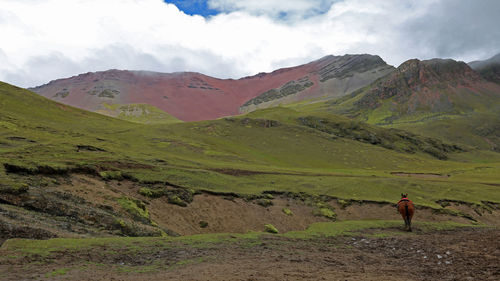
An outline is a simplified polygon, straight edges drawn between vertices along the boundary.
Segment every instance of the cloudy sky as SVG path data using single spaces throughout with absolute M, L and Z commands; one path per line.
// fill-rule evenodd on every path
M 378 54 L 389 63 L 396 66 L 408 59 L 442 57 L 467 61 L 489 58 L 500 51 L 500 1 L 496 0 L 200 0 L 187 1 L 137 0 L 0 0 L 0 81 L 26 87 L 40 85 L 54 79 L 72 76 L 81 73 L 115 68 L 166 72 L 181 71 L 195 71 L 221 78 L 235 78 L 308 62 L 329 54 L 338 55 L 360 53 Z

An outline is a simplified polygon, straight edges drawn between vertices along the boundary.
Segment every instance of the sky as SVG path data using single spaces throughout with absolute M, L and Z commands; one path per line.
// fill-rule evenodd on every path
M 336 55 L 365 53 L 379 55 L 389 64 L 396 66 L 409 59 L 451 58 L 466 61 L 486 59 L 500 52 L 500 1 L 493 0 L 257 0 L 65 0 L 0 0 L 0 81 L 24 87 L 38 86 L 55 79 L 68 77 L 86 72 L 113 69 L 143 70 L 165 72 L 194 71 L 220 78 L 237 78 L 309 62 L 327 55 Z

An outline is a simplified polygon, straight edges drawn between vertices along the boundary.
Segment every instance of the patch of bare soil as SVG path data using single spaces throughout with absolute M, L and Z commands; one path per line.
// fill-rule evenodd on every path
M 306 173 L 294 172 L 296 173 L 290 172 L 262 171 L 248 170 L 236 169 L 224 168 L 219 169 L 210 169 L 213 171 L 223 174 L 234 176 L 245 176 L 261 174 L 272 175 L 284 175 L 309 176 L 313 177 L 320 176 L 343 177 L 364 177 L 364 175 L 350 175 L 326 173 Z
M 293 200 L 285 198 L 276 198 L 272 200 L 273 206 L 264 207 L 259 205 L 254 202 L 247 202 L 243 199 L 210 195 L 208 194 L 202 194 L 194 197 L 193 202 L 186 207 L 181 207 L 176 205 L 168 204 L 166 198 L 162 198 L 151 200 L 149 206 L 153 220 L 160 225 L 164 225 L 168 228 L 182 235 L 204 233 L 218 233 L 223 232 L 244 233 L 250 231 L 264 231 L 264 224 L 272 224 L 281 232 L 286 232 L 294 230 L 305 230 L 311 223 L 322 221 L 328 221 L 328 219 L 322 217 L 314 216 L 313 212 L 314 208 Z M 283 208 L 287 208 L 294 212 L 292 216 L 287 215 L 283 212 Z M 204 228 L 200 228 L 200 221 L 208 222 L 208 226 Z
M 151 199 L 143 198 L 148 204 L 152 219 L 157 223 L 182 235 L 187 235 L 205 233 L 218 233 L 222 232 L 243 233 L 250 231 L 264 231 L 264 224 L 273 224 L 281 233 L 285 232 L 305 229 L 314 222 L 329 221 L 327 218 L 314 215 L 316 207 L 301 201 L 277 195 L 272 201 L 274 205 L 267 207 L 263 207 L 253 202 L 248 202 L 239 198 L 218 196 L 207 194 L 195 195 L 193 202 L 186 207 L 169 204 L 166 198 Z M 368 202 L 356 202 L 344 207 L 334 199 L 327 203 L 333 207 L 338 220 L 378 219 L 383 220 L 402 220 L 401 216 L 392 204 Z M 419 208 L 415 213 L 413 221 L 440 222 L 454 222 L 468 224 L 475 222 L 468 218 L 441 213 L 428 208 Z M 470 206 L 457 204 L 456 210 L 468 215 L 478 222 L 493 225 L 500 225 L 500 212 L 496 211 L 478 213 Z M 293 213 L 292 217 L 283 213 L 283 208 L 290 209 Z M 199 224 L 200 220 L 208 223 L 207 228 L 201 228 Z
M 211 244 L 206 247 L 195 247 L 181 244 L 167 249 L 154 248 L 135 256 L 125 252 L 111 257 L 106 257 L 104 248 L 80 253 L 68 252 L 55 253 L 49 258 L 34 257 L 28 260 L 4 259 L 0 261 L 0 273 L 4 280 L 41 280 L 48 279 L 46 273 L 61 268 L 67 268 L 67 273 L 52 278 L 60 280 L 266 280 L 497 280 L 500 273 L 500 242 L 498 229 L 471 228 L 431 233 L 425 233 L 416 228 L 414 234 L 404 234 L 381 238 L 371 234 L 368 230 L 357 236 L 349 237 L 320 238 L 309 240 L 298 240 L 269 235 L 250 243 L 244 240 Z M 141 272 L 144 266 L 155 265 L 151 272 Z
M 114 181 L 104 182 L 95 178 L 83 175 L 74 175 L 70 182 L 61 184 L 58 189 L 70 192 L 94 204 L 111 206 L 115 210 L 121 210 L 116 198 L 125 197 L 136 198 L 146 203 L 146 207 L 153 221 L 161 227 L 182 235 L 228 232 L 235 233 L 245 233 L 249 231 L 264 231 L 264 224 L 272 224 L 281 232 L 306 229 L 309 225 L 315 222 L 328 221 L 328 219 L 313 215 L 314 207 L 308 206 L 302 202 L 288 198 L 275 198 L 271 200 L 273 205 L 266 207 L 259 205 L 254 201 L 247 201 L 241 198 L 230 196 L 206 194 L 206 193 L 195 195 L 194 200 L 185 207 L 169 203 L 168 197 L 150 198 L 138 194 L 141 185 L 130 181 Z M 289 208 L 293 213 L 292 217 L 283 213 L 283 208 Z M 203 227 L 199 223 L 203 221 L 209 224 Z
M 223 174 L 235 176 L 246 176 L 258 174 L 270 174 L 267 172 L 253 171 L 247 170 L 233 169 L 229 169 L 225 168 L 227 169 L 213 169 L 213 171 Z

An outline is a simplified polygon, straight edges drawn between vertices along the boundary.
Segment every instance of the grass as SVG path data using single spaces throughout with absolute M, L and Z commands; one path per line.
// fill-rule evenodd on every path
M 62 251 L 81 252 L 92 250 L 106 249 L 102 254 L 111 255 L 120 253 L 139 254 L 154 249 L 167 249 L 181 245 L 193 247 L 209 247 L 214 243 L 231 243 L 229 242 L 261 239 L 265 232 L 251 232 L 244 234 L 229 234 L 225 233 L 211 234 L 203 234 L 179 237 L 167 237 L 163 238 L 153 237 L 87 238 L 82 239 L 74 238 L 57 238 L 45 240 L 13 239 L 8 240 L 1 246 L 0 251 L 14 254 L 18 257 L 38 255 L 37 256 L 47 257 Z M 311 239 L 319 237 L 330 237 L 342 235 L 360 235 L 364 230 L 371 229 L 385 233 L 386 228 L 393 231 L 395 227 L 403 229 L 402 221 L 368 220 L 358 220 L 354 221 L 324 222 L 313 224 L 303 231 L 293 231 L 276 235 L 289 238 L 300 239 Z M 434 223 L 430 222 L 414 222 L 414 228 L 424 232 L 428 232 L 466 227 L 482 227 L 449 222 Z
M 313 114 L 329 112 L 346 116 L 355 120 L 387 128 L 399 128 L 420 135 L 441 139 L 453 143 L 464 144 L 478 149 L 500 151 L 500 138 L 498 134 L 500 121 L 500 98 L 495 90 L 490 87 L 478 84 L 472 88 L 464 87 L 458 87 L 452 90 L 435 88 L 428 89 L 434 96 L 421 92 L 417 95 L 414 91 L 411 98 L 401 101 L 400 97 L 383 98 L 377 99 L 378 106 L 366 108 L 356 104 L 359 100 L 370 94 L 371 86 L 366 87 L 347 96 L 332 101 L 313 103 L 315 104 L 300 103 L 288 105 L 288 107 L 301 112 Z M 432 109 L 425 105 L 426 99 L 438 107 Z
M 321 207 L 323 208 L 319 208 L 317 214 L 318 216 L 322 216 L 328 218 L 332 220 L 335 220 L 337 215 L 336 214 L 334 211 L 328 208 Z
M 141 201 L 164 196 L 169 203 L 185 206 L 191 202 L 194 193 L 201 190 L 242 195 L 265 207 L 272 205 L 272 192 L 289 192 L 319 199 L 323 195 L 337 198 L 340 206 L 347 206 L 355 200 L 364 200 L 396 203 L 400 193 L 408 193 L 415 204 L 443 210 L 443 202 L 465 202 L 477 208 L 488 207 L 489 202 L 500 203 L 500 154 L 493 152 L 491 143 L 498 143 L 498 117 L 482 105 L 471 104 L 479 113 L 418 114 L 400 118 L 395 122 L 384 124 L 393 113 L 390 103 L 376 111 L 360 114 L 356 121 L 330 113 L 346 113 L 360 97 L 355 95 L 336 101 L 298 104 L 257 111 L 241 116 L 208 121 L 184 123 L 151 114 L 154 110 L 144 106 L 108 107 L 113 112 L 131 112 L 121 120 L 77 109 L 50 101 L 23 89 L 0 82 L 0 196 L 18 196 L 36 188 L 50 186 L 58 189 L 54 179 L 64 178 L 73 173 L 87 173 L 106 183 L 102 185 L 112 193 L 112 202 L 124 217 L 116 217 L 115 224 L 119 226 L 116 235 L 136 235 L 136 221 L 141 221 L 161 235 L 166 233 L 149 218 L 154 204 L 147 205 Z M 140 256 L 155 250 L 187 247 L 210 248 L 213 244 L 238 242 L 250 248 L 271 232 L 275 236 L 293 239 L 311 239 L 344 235 L 361 235 L 370 228 L 370 235 L 401 235 L 402 221 L 357 220 L 349 221 L 314 223 L 307 230 L 281 233 L 272 225 L 265 226 L 268 232 L 202 234 L 180 237 L 121 237 L 77 239 L 61 238 L 43 240 L 9 239 L 1 246 L 0 252 L 18 259 L 32 257 L 46 262 L 66 251 L 84 257 L 83 253 L 93 252 L 109 260 L 118 255 Z M 414 228 L 424 232 L 470 226 L 448 222 L 432 223 L 415 222 Z M 124 181 L 137 182 L 137 189 L 123 190 L 109 188 L 110 181 Z M 319 215 L 335 219 L 335 211 L 311 199 Z M 148 272 L 156 270 L 157 265 L 125 266 L 121 270 L 133 272 Z M 404 177 L 395 175 L 391 172 L 442 174 L 440 178 Z M 69 268 L 60 268 L 47 273 L 47 278 L 65 275 Z M 183 260 L 172 266 L 187 266 L 200 260 Z M 209 227 L 205 221 L 196 221 L 196 227 Z M 283 208 L 285 215 L 293 215 L 291 210 Z
M 182 207 L 186 207 L 187 205 L 181 198 L 176 195 L 171 195 L 173 196 L 169 196 L 168 201 L 169 203 L 177 205 Z
M 166 124 L 183 122 L 154 106 L 146 104 L 109 104 L 103 103 L 103 109 L 96 111 L 99 113 L 117 118 L 123 120 L 136 123 L 147 124 Z
M 119 198 L 117 200 L 121 207 L 125 210 L 136 219 L 139 220 L 144 221 L 148 223 L 150 222 L 150 215 L 144 203 L 138 200 L 129 198 Z
M 99 172 L 99 176 L 105 180 L 122 180 L 124 179 L 123 175 L 121 171 L 101 171 L 103 172 Z
M 62 254 L 72 258 L 71 262 L 66 265 L 71 267 L 58 268 L 46 273 L 45 278 L 53 278 L 64 275 L 70 270 L 79 268 L 85 270 L 94 266 L 129 273 L 152 273 L 162 270 L 169 270 L 181 266 L 189 266 L 217 258 L 213 256 L 199 256 L 187 259 L 173 257 L 162 259 L 144 259 L 145 263 L 137 262 L 130 262 L 136 258 L 140 261 L 141 257 L 148 257 L 155 253 L 171 253 L 187 251 L 191 249 L 209 249 L 230 247 L 235 244 L 244 248 L 251 248 L 264 243 L 271 233 L 265 232 L 252 232 L 243 234 L 218 233 L 214 234 L 203 234 L 179 237 L 146 237 L 74 238 L 57 238 L 45 240 L 13 239 L 7 240 L 0 249 L 0 253 L 11 261 L 22 260 L 26 266 L 48 266 Z M 458 229 L 464 227 L 484 227 L 479 225 L 474 226 L 450 222 L 427 223 L 421 222 L 413 222 L 414 233 L 404 232 L 402 221 L 367 220 L 358 220 L 356 221 L 326 222 L 312 224 L 305 231 L 293 231 L 281 234 L 272 226 L 267 226 L 272 230 L 274 243 L 294 243 L 296 239 L 305 240 L 321 239 L 326 237 L 351 236 L 376 237 L 380 238 L 404 235 L 416 235 L 444 230 Z M 103 263 L 93 263 L 86 259 L 90 256 L 98 260 L 102 259 Z M 126 261 L 117 266 L 116 261 Z
M 288 208 L 284 208 L 283 207 L 282 212 L 288 216 L 293 216 L 293 212 Z
M 264 224 L 265 230 L 266 232 L 274 234 L 278 234 L 279 233 L 278 229 L 271 224 L 266 224 L 265 226 Z
M 342 199 L 368 200 L 386 202 L 396 202 L 401 192 L 408 192 L 416 204 L 439 208 L 436 201 L 444 199 L 457 200 L 479 204 L 483 201 L 500 202 L 500 191 L 492 184 L 500 182 L 500 154 L 472 149 L 467 152 L 446 151 L 447 161 L 440 160 L 419 147 L 418 142 L 429 144 L 427 139 L 416 136 L 410 141 L 398 140 L 400 146 L 390 149 L 382 145 L 369 143 L 363 135 L 375 135 L 388 140 L 396 136 L 393 131 L 349 120 L 323 111 L 325 105 L 320 103 L 298 107 L 290 106 L 256 111 L 247 115 L 202 122 L 163 124 L 137 124 L 88 112 L 53 102 L 22 89 L 0 83 L 0 164 L 0 186 L 13 186 L 12 182 L 29 185 L 29 178 L 21 174 L 54 173 L 66 174 L 83 171 L 100 175 L 103 179 L 112 180 L 126 179 L 144 183 L 167 183 L 191 189 L 252 195 L 259 195 L 266 191 L 284 191 L 333 196 Z M 450 174 L 449 178 L 431 179 L 394 176 L 391 172 L 431 173 Z M 155 189 L 143 189 L 141 194 L 155 197 Z M 14 165 L 16 173 L 6 173 L 4 164 Z M 404 150 L 412 145 L 411 141 L 418 143 L 412 152 Z M 315 122 L 305 124 L 299 119 L 306 117 Z M 99 149 L 78 149 L 78 147 L 94 147 Z M 317 127 L 321 124 L 329 124 L 324 129 Z M 172 197 L 171 202 L 179 201 Z
M 380 230 L 398 228 L 402 228 L 402 221 L 370 220 L 357 220 L 355 221 L 325 222 L 315 223 L 308 227 L 308 229 L 304 231 L 294 231 L 283 234 L 285 237 L 301 239 L 310 239 L 316 237 L 329 237 L 343 235 L 358 235 L 362 234 L 364 230 L 371 229 Z M 428 232 L 440 230 L 446 230 L 464 227 L 470 227 L 470 225 L 461 224 L 452 222 L 441 222 L 437 223 L 423 222 L 414 222 L 412 224 L 415 229 L 420 229 L 425 232 Z
M 57 269 L 50 272 L 45 275 L 46 278 L 52 277 L 56 277 L 59 276 L 64 275 L 70 270 L 72 270 L 69 268 L 59 268 L 61 269 Z
M 460 116 L 440 116 L 440 118 L 436 118 L 431 122 L 424 122 L 420 121 L 414 122 L 400 122 L 391 126 L 414 132 L 418 134 L 422 134 L 434 137 L 439 137 L 451 141 L 465 143 L 473 147 L 490 150 L 500 151 L 500 137 L 499 133 L 500 125 L 500 116 L 497 114 L 483 113 L 477 113 Z

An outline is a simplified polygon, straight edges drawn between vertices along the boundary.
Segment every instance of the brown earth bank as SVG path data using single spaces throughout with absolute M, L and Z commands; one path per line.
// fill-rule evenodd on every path
M 403 233 L 400 229 L 368 230 L 350 236 L 332 237 L 320 237 L 306 240 L 267 235 L 257 240 L 248 241 L 244 239 L 207 244 L 202 247 L 179 243 L 165 249 L 159 248 L 142 249 L 141 255 L 131 255 L 126 251 L 114 253 L 113 258 L 107 257 L 105 249 L 89 249 L 77 252 L 67 250 L 54 253 L 48 257 L 36 256 L 17 258 L 16 256 L 0 259 L 0 272 L 3 280 L 205 280 L 497 280 L 500 273 L 500 229 L 482 228 L 461 228 L 447 231 L 425 232 L 417 228 L 411 233 Z M 13 255 L 6 249 L 1 249 L 3 256 Z
M 23 238 L 44 239 L 56 237 L 155 236 L 159 236 L 163 232 L 169 235 L 185 235 L 228 232 L 233 233 L 245 233 L 249 231 L 265 231 L 265 224 L 271 224 L 277 228 L 280 233 L 305 229 L 313 222 L 367 219 L 396 220 L 401 219 L 393 204 L 381 202 L 345 200 L 322 196 L 288 193 L 245 196 L 234 194 L 217 194 L 205 192 L 191 193 L 181 188 L 163 185 L 146 185 L 125 180 L 119 181 L 104 181 L 98 177 L 86 175 L 72 175 L 68 177 L 56 177 L 46 181 L 51 182 L 42 187 L 31 187 L 25 194 L 0 194 L 0 241 L 10 238 Z M 439 203 L 444 208 L 434 209 L 418 206 L 414 221 L 425 221 L 429 222 L 450 221 L 469 224 L 478 223 L 498 226 L 500 222 L 499 205 L 491 203 L 486 207 L 463 202 L 441 200 Z M 142 191 L 145 187 L 163 192 L 159 196 L 149 197 Z
M 451 176 L 449 175 L 438 174 L 430 173 L 416 173 L 398 172 L 392 172 L 389 174 L 393 175 L 405 177 L 427 178 L 447 178 Z

